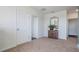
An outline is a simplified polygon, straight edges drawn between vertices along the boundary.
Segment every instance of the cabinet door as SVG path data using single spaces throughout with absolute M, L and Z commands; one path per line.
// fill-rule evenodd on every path
M 48 36 L 49 38 L 58 39 L 58 31 L 49 30 L 48 32 Z
M 53 38 L 58 39 L 58 31 L 53 31 Z

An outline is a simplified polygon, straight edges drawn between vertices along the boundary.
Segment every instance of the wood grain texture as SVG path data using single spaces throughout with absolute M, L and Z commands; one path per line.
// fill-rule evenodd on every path
M 45 38 L 40 38 L 32 41 L 30 42 L 25 43 L 17 46 L 17 47 L 4 51 L 7 52 L 79 52 L 79 49 L 76 48 L 76 38 L 71 38 L 73 37 L 68 38 L 68 40 L 57 39 L 59 40 L 47 38 L 43 37 Z

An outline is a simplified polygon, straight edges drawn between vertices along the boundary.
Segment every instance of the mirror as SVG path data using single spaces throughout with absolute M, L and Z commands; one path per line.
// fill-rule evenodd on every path
M 58 30 L 58 17 L 54 16 L 50 18 L 50 27 L 49 25 L 50 29 L 50 31 L 52 26 L 52 30 Z

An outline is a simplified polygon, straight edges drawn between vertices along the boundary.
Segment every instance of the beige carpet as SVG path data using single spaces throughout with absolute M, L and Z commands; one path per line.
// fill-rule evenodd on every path
M 67 40 L 57 39 L 59 40 L 55 39 L 45 38 L 41 38 L 39 39 L 33 40 L 33 41 L 22 44 L 17 46 L 17 47 L 7 50 L 5 51 L 8 52 L 79 52 L 79 49 L 76 48 L 76 38 L 70 38 Z

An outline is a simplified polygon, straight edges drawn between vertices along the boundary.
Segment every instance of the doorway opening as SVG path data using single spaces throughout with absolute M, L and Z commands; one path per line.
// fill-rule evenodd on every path
M 77 19 L 69 19 L 68 22 L 68 37 L 73 37 L 77 38 L 77 34 L 76 29 Z
M 32 40 L 39 38 L 38 37 L 38 17 L 36 16 L 32 16 L 32 22 L 31 26 L 32 30 L 32 37 L 31 35 Z

